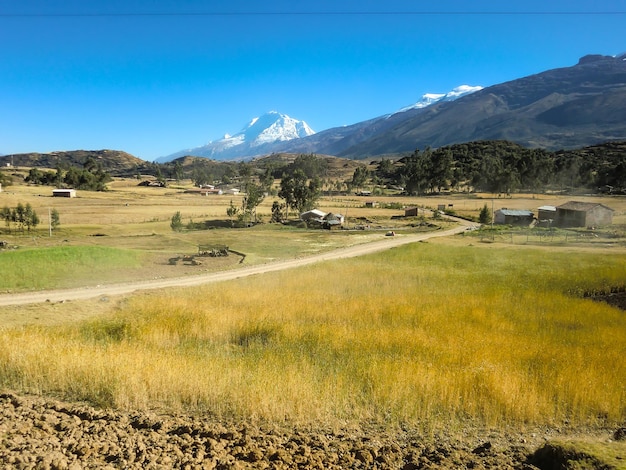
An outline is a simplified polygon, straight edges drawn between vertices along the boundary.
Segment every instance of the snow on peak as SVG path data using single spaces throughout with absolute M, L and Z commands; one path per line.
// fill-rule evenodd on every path
M 422 109 L 438 102 L 447 101 L 452 101 L 469 94 L 482 90 L 482 86 L 461 85 L 446 93 L 442 94 L 434 93 L 427 93 L 422 96 L 421 100 L 414 104 L 402 108 L 395 113 L 404 112 L 413 109 Z
M 286 141 L 311 135 L 315 133 L 306 122 L 297 120 L 292 118 L 287 115 L 279 113 L 275 111 L 271 111 L 254 120 L 245 128 L 240 133 L 245 135 L 245 141 L 253 146 L 282 141 Z
M 203 146 L 181 151 L 164 158 L 160 161 L 169 161 L 180 156 L 189 155 L 220 159 L 226 159 L 243 157 L 256 154 L 254 148 L 266 144 L 291 140 L 311 135 L 315 133 L 306 122 L 297 120 L 275 111 L 271 111 L 261 116 L 253 118 L 241 131 L 233 135 L 227 134 L 221 139 L 209 142 Z

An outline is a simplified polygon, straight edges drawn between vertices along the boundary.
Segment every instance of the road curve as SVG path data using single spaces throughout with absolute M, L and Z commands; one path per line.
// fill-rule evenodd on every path
M 74 300 L 82 300 L 105 296 L 123 295 L 142 290 L 149 290 L 173 287 L 187 287 L 235 279 L 260 274 L 304 266 L 323 261 L 355 257 L 376 252 L 403 245 L 437 237 L 451 236 L 466 231 L 467 226 L 459 226 L 451 229 L 421 234 L 405 235 L 397 235 L 393 237 L 386 237 L 382 240 L 361 244 L 295 259 L 278 261 L 230 270 L 183 277 L 139 281 L 120 284 L 112 284 L 89 287 L 8 294 L 0 295 L 0 306 L 21 305 L 49 302 L 58 302 Z

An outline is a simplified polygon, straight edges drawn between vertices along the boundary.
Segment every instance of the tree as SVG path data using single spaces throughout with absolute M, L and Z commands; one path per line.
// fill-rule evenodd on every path
M 174 164 L 174 176 L 177 182 L 181 182 L 179 181 L 182 180 L 184 176 L 183 169 L 181 162 L 177 159 Z
M 200 187 L 210 183 L 210 177 L 207 172 L 204 168 L 195 168 L 192 173 L 192 177 L 191 178 L 195 186 Z
M 50 216 L 50 223 L 52 230 L 56 230 L 57 228 L 60 224 L 60 217 L 59 213 L 56 209 L 52 209 Z
M 283 175 L 281 182 L 281 189 L 278 196 L 285 200 L 287 208 L 291 208 L 300 213 L 313 208 L 319 196 L 321 187 L 320 179 L 316 178 L 309 180 L 302 170 L 297 170 L 290 176 Z
M 294 203 L 294 189 L 295 181 L 293 177 L 283 174 L 280 184 L 280 189 L 278 193 L 279 197 L 285 200 L 285 212 L 286 210 L 285 218 L 288 219 L 289 217 L 289 209 L 293 207 Z
M 392 160 L 384 158 L 380 161 L 378 168 L 379 173 L 383 176 L 390 176 L 393 170 L 393 164 Z
M 180 232 L 183 228 L 182 216 L 179 210 L 172 216 L 170 226 L 172 230 Z
M 30 233 L 31 228 L 35 228 L 41 222 L 37 214 L 28 202 L 25 207 L 24 214 L 24 224 Z
M 429 181 L 428 176 L 430 172 L 429 170 L 430 162 L 430 151 L 421 152 L 417 149 L 411 156 L 407 158 L 404 165 L 400 171 L 401 180 L 404 184 L 403 185 L 409 194 L 421 194 L 428 185 Z
M 0 218 L 4 219 L 8 231 L 10 232 L 11 227 L 11 223 L 13 220 L 12 215 L 12 211 L 8 206 L 4 206 L 0 212 Z
M 366 182 L 369 176 L 369 172 L 365 166 L 358 166 L 355 170 L 353 174 L 351 185 L 357 189 L 361 189 Z
M 488 207 L 486 203 L 481 210 L 479 214 L 479 222 L 482 224 L 488 224 L 492 221 L 492 216 L 491 212 Z
M 231 228 L 234 224 L 233 218 L 237 216 L 239 209 L 234 205 L 232 199 L 229 206 L 226 211 L 227 215 L 231 220 Z
M 328 163 L 326 159 L 317 156 L 313 154 L 302 154 L 297 156 L 293 162 L 288 167 L 288 173 L 293 174 L 300 169 L 309 179 L 319 178 L 326 175 L 328 168 Z
M 264 197 L 263 187 L 248 181 L 245 187 L 245 195 L 242 200 L 242 212 L 245 219 L 254 216 L 254 220 L 256 223 L 257 219 L 256 209 L 261 202 L 263 201 Z
M 285 206 L 286 205 L 274 200 L 271 210 L 272 214 L 271 218 L 271 222 L 278 223 L 282 222 L 282 216 Z
M 23 232 L 25 223 L 25 206 L 20 202 L 15 209 L 12 216 L 14 220 L 18 225 L 19 229 Z

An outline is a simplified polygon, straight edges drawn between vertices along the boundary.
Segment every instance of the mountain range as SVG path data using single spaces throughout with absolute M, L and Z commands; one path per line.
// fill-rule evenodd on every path
M 183 150 L 157 159 L 156 162 L 163 163 L 185 156 L 193 156 L 204 157 L 219 160 L 244 159 L 279 152 L 283 146 L 290 149 L 292 145 L 304 144 L 301 152 L 325 153 L 307 149 L 312 146 L 324 146 L 314 138 L 307 140 L 303 138 L 312 136 L 316 134 L 305 121 L 300 121 L 275 111 L 270 111 L 262 116 L 254 119 L 238 133 L 234 135 L 226 135 L 221 139 L 210 142 L 204 146 Z M 394 114 L 400 114 L 412 109 L 421 109 L 439 102 L 452 101 L 468 94 L 481 90 L 481 86 L 460 85 L 447 93 L 440 94 L 432 93 L 425 93 L 418 102 L 403 108 L 392 114 L 383 116 L 382 119 L 388 119 Z M 354 132 L 354 125 L 335 129 L 340 134 L 346 130 L 350 133 Z M 328 134 L 324 133 L 322 138 L 328 138 Z
M 626 138 L 626 53 L 619 56 L 585 55 L 573 66 L 555 69 L 484 88 L 463 86 L 445 94 L 425 94 L 421 101 L 396 112 L 354 124 L 313 133 L 305 122 L 294 120 L 275 111 L 253 121 L 239 133 L 194 149 L 185 150 L 169 156 L 159 158 L 156 162 L 167 162 L 184 155 L 202 156 L 217 159 L 246 159 L 278 152 L 323 154 L 358 159 L 381 155 L 411 152 L 417 148 L 436 147 L 478 140 L 508 140 L 527 147 L 553 150 L 575 148 Z

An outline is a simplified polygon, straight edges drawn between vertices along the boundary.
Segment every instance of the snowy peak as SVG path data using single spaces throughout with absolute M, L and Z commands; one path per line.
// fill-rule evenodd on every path
M 413 109 L 421 109 L 439 102 L 452 101 L 469 94 L 482 90 L 482 86 L 461 85 L 446 93 L 441 94 L 431 93 L 427 93 L 422 96 L 421 100 L 416 103 L 400 109 L 395 113 L 404 112 Z
M 270 143 L 286 141 L 311 135 L 315 133 L 306 122 L 297 120 L 275 111 L 271 111 L 258 118 L 254 118 L 240 133 L 235 136 L 243 135 L 244 141 L 254 146 Z
M 160 162 L 167 162 L 183 156 L 189 155 L 219 159 L 232 159 L 256 154 L 255 149 L 264 145 L 287 141 L 315 134 L 306 122 L 297 120 L 275 111 L 271 111 L 261 116 L 254 118 L 239 132 L 233 135 L 227 134 L 221 139 L 210 142 L 203 146 L 181 151 L 171 155 L 156 160 Z

